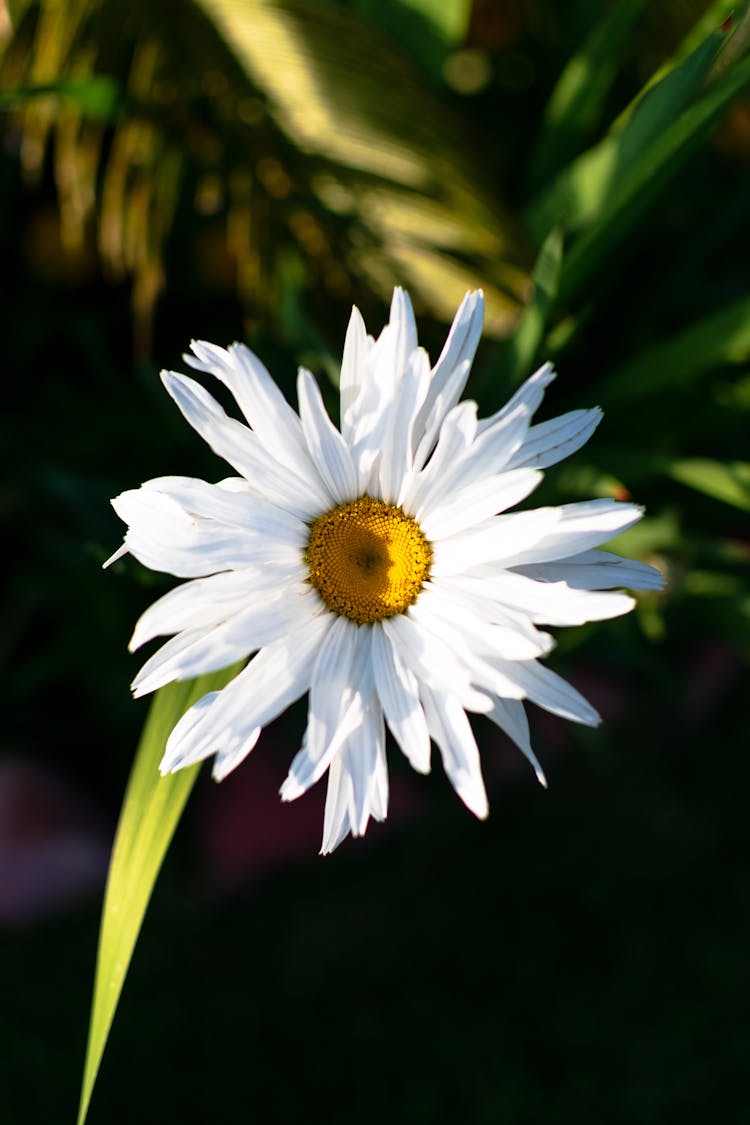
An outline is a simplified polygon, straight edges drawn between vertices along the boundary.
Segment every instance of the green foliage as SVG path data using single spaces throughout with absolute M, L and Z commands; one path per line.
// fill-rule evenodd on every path
M 750 361 L 750 296 L 745 296 L 728 304 L 671 338 L 654 343 L 645 354 L 641 354 L 612 371 L 601 380 L 599 388 L 606 405 L 619 408 L 636 404 L 660 394 L 680 392 L 692 387 L 701 377 L 710 376 L 719 368 L 728 364 L 740 364 Z
M 507 336 L 519 316 L 526 273 L 518 223 L 495 204 L 482 160 L 443 94 L 427 88 L 419 69 L 395 42 L 368 18 L 333 2 L 250 0 L 185 0 L 179 22 L 148 0 L 138 0 L 121 11 L 117 1 L 71 0 L 64 16 L 57 0 L 31 0 L 0 70 L 0 96 L 20 113 L 26 174 L 40 178 L 47 149 L 53 149 L 65 237 L 72 245 L 82 245 L 95 219 L 99 253 L 111 274 L 135 277 L 134 304 L 146 346 L 156 301 L 164 286 L 168 244 L 180 198 L 193 191 L 198 209 L 226 215 L 227 249 L 236 262 L 237 294 L 254 314 L 271 315 L 283 268 L 277 246 L 293 242 L 314 279 L 334 296 L 351 295 L 355 277 L 385 299 L 395 283 L 406 283 L 420 306 L 444 320 L 468 288 L 483 285 L 488 296 L 488 331 Z M 407 10 L 431 29 L 442 54 L 459 38 L 466 21 L 467 4 L 457 2 L 443 5 L 415 4 Z M 112 138 L 100 130 L 102 93 L 112 86 L 111 70 L 123 67 L 123 56 L 131 61 L 122 79 L 121 112 Z M 269 227 L 269 238 L 252 239 L 248 232 Z M 176 90 L 180 90 L 181 110 L 175 113 Z M 48 94 L 28 101 L 31 90 Z
M 540 250 L 532 275 L 532 294 L 501 362 L 501 370 L 497 373 L 513 386 L 523 380 L 534 365 L 557 298 L 563 258 L 563 232 L 561 228 L 553 228 L 546 238 Z
M 153 702 L 133 764 L 114 843 L 103 909 L 89 1035 L 78 1122 L 83 1125 L 103 1053 L 132 955 L 156 879 L 200 767 L 196 766 L 165 777 L 159 775 L 158 768 L 168 736 L 180 716 L 204 694 L 222 688 L 237 671 L 237 666 L 185 683 L 172 683 L 158 692 Z
M 722 463 L 704 458 L 675 459 L 667 464 L 666 471 L 676 480 L 710 496 L 746 511 L 750 511 L 750 463 L 744 462 Z
M 568 158 L 573 156 L 603 112 L 605 99 L 619 69 L 622 50 L 644 6 L 645 0 L 619 0 L 605 14 L 599 22 L 594 24 L 588 36 L 577 52 L 568 60 L 547 104 L 543 122 L 536 139 L 532 162 L 533 183 L 540 185 Z

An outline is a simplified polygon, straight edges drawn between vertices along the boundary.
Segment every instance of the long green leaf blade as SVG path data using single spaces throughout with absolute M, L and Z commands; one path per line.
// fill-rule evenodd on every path
M 570 250 L 560 283 L 560 300 L 565 301 L 574 299 L 602 265 L 626 239 L 632 229 L 657 198 L 663 195 L 669 181 L 686 162 L 705 138 L 734 97 L 750 82 L 750 55 L 745 55 L 695 103 L 683 112 L 638 159 L 627 165 L 620 165 L 615 188 L 608 196 L 593 228 L 586 232 Z
M 102 915 L 92 1009 L 77 1125 L 83 1125 L 106 1043 L 132 955 L 151 894 L 165 855 L 199 770 L 198 765 L 165 777 L 160 776 L 158 766 L 168 737 L 177 720 L 191 705 L 208 692 L 223 687 L 239 668 L 234 666 L 187 682 L 170 684 L 158 692 L 151 706 L 131 772 L 113 847 Z
M 563 233 L 561 228 L 554 228 L 547 237 L 539 253 L 532 276 L 533 293 L 509 345 L 502 367 L 501 374 L 505 375 L 512 386 L 529 373 L 540 346 L 556 301 L 563 256 Z
M 579 144 L 598 119 L 605 99 L 621 63 L 622 46 L 644 6 L 645 0 L 620 0 L 598 20 L 580 47 L 568 61 L 550 97 L 533 157 L 533 181 L 540 185 L 577 151 Z
M 543 237 L 553 225 L 563 219 L 567 230 L 576 231 L 596 225 L 612 207 L 612 194 L 623 194 L 622 179 L 631 179 L 645 157 L 660 144 L 664 131 L 674 123 L 706 77 L 726 39 L 724 32 L 715 32 L 643 96 L 639 95 L 601 142 L 585 153 L 561 173 L 548 191 L 532 204 L 528 217 L 531 228 L 538 237 Z

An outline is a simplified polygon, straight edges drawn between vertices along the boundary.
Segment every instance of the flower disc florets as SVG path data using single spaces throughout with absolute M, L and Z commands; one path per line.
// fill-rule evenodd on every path
M 416 521 L 405 514 L 401 508 L 364 495 L 358 500 L 340 505 L 320 516 L 312 523 L 305 557 L 311 580 L 329 609 L 361 625 L 370 624 L 402 613 L 415 602 L 429 574 L 432 552 L 430 545 Z

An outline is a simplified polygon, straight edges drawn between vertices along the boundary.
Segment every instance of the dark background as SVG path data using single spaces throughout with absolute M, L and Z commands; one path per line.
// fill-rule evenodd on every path
M 599 731 L 582 730 L 536 711 L 531 730 L 551 786 L 545 793 L 512 745 L 478 722 L 492 815 L 477 824 L 453 794 L 437 762 L 431 778 L 417 778 L 391 747 L 392 802 L 388 821 L 321 860 L 322 792 L 283 806 L 275 796 L 300 739 L 305 709 L 299 704 L 264 733 L 256 753 L 220 787 L 201 777 L 165 864 L 130 971 L 92 1103 L 90 1122 L 175 1121 L 462 1121 L 541 1125 L 564 1121 L 653 1125 L 741 1120 L 748 1041 L 746 824 L 748 619 L 746 510 L 645 466 L 649 457 L 737 461 L 747 456 L 748 343 L 682 386 L 678 371 L 658 393 L 607 403 L 606 376 L 627 360 L 635 373 L 657 346 L 747 294 L 749 103 L 743 94 L 582 292 L 557 308 L 547 349 L 561 369 L 541 416 L 600 402 L 606 418 L 588 453 L 552 475 L 540 502 L 577 499 L 606 472 L 648 507 L 649 523 L 621 549 L 664 567 L 670 587 L 627 618 L 564 633 L 551 660 L 604 714 Z M 171 581 L 128 562 L 100 570 L 122 534 L 108 498 L 151 477 L 175 472 L 216 479 L 223 470 L 174 410 L 156 375 L 160 367 L 177 367 L 190 338 L 249 341 L 289 394 L 299 360 L 333 378 L 352 301 L 376 333 L 387 316 L 386 291 L 400 278 L 386 220 L 376 236 L 361 209 L 344 221 L 312 198 L 317 161 L 289 131 L 259 124 L 250 153 L 212 102 L 173 73 L 174 97 L 149 160 L 174 143 L 186 156 L 171 222 L 143 260 L 114 267 L 101 244 L 99 195 L 76 240 L 60 222 L 60 136 L 47 135 L 36 167 L 22 148 L 33 129 L 24 104 L 7 110 L 0 172 L 0 267 L 3 361 L 0 509 L 4 539 L 0 648 L 4 705 L 0 755 L 0 1121 L 72 1121 L 84 1056 L 102 890 L 112 835 L 147 703 L 132 703 L 127 687 L 139 664 L 125 649 L 134 619 Z M 480 348 L 474 389 L 485 412 L 497 408 L 513 383 L 507 347 L 537 246 L 525 218 L 547 101 L 563 66 L 610 4 L 477 3 L 459 43 L 434 45 L 413 10 L 394 1 L 378 12 L 365 2 L 324 6 L 337 34 L 377 35 L 463 136 L 519 282 L 491 277 L 508 302 Z M 599 117 L 569 144 L 571 156 L 592 143 L 676 45 L 706 4 L 649 4 L 624 41 Z M 133 31 L 105 4 L 101 73 L 121 83 L 116 115 L 98 110 L 99 185 L 129 119 L 154 121 L 132 90 Z M 227 241 L 228 195 L 211 196 L 205 176 L 233 173 L 247 160 L 274 159 L 294 184 L 291 195 L 272 185 L 249 202 L 248 259 Z M 435 358 L 446 330 L 443 298 L 414 283 L 421 338 Z M 446 60 L 468 47 L 484 83 L 462 93 Z M 486 247 L 464 244 L 452 254 L 472 283 L 480 284 Z M 37 16 L 33 4 L 21 22 L 23 55 L 32 58 Z M 11 50 L 5 62 L 5 89 L 31 84 Z M 204 136 L 224 143 L 212 166 Z M 358 227 L 371 230 L 363 266 Z

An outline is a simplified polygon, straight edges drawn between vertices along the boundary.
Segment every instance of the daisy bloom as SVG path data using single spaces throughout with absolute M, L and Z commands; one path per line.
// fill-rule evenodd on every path
M 309 692 L 307 731 L 280 792 L 293 801 L 328 772 L 322 852 L 331 852 L 348 833 L 362 836 L 371 817 L 381 821 L 387 814 L 386 728 L 416 771 L 429 772 L 433 741 L 458 797 L 481 819 L 488 811 L 478 749 L 467 713 L 484 713 L 515 742 L 545 783 L 530 743 L 524 699 L 566 719 L 594 726 L 600 716 L 576 690 L 540 662 L 555 642 L 539 625 L 565 626 L 618 616 L 633 608 L 633 599 L 615 588 L 656 589 L 663 583 L 657 570 L 597 549 L 642 516 L 639 506 L 606 499 L 507 513 L 535 489 L 544 469 L 580 449 L 600 421 L 600 410 L 576 410 L 537 425 L 531 421 L 555 372 L 547 363 L 498 412 L 478 421 L 476 403 L 460 400 L 481 333 L 484 300 L 480 291 L 466 294 L 435 366 L 420 346 L 408 294 L 395 289 L 388 324 L 374 341 L 355 307 L 347 330 L 340 381 L 340 430 L 330 420 L 314 376 L 299 370 L 297 414 L 257 357 L 241 343 L 226 349 L 196 341 L 185 362 L 228 387 L 245 421 L 230 417 L 195 378 L 163 371 L 164 385 L 192 427 L 237 474 L 214 485 L 191 477 L 161 476 L 117 497 L 112 505 L 128 529 L 115 559 L 128 552 L 146 566 L 188 580 L 156 601 L 138 620 L 130 646 L 133 651 L 157 636 L 172 636 L 140 670 L 132 686 L 135 696 L 251 658 L 227 686 L 198 700 L 172 729 L 160 768 L 165 774 L 213 756 L 213 777 L 221 780 L 250 754 L 264 726 Z

